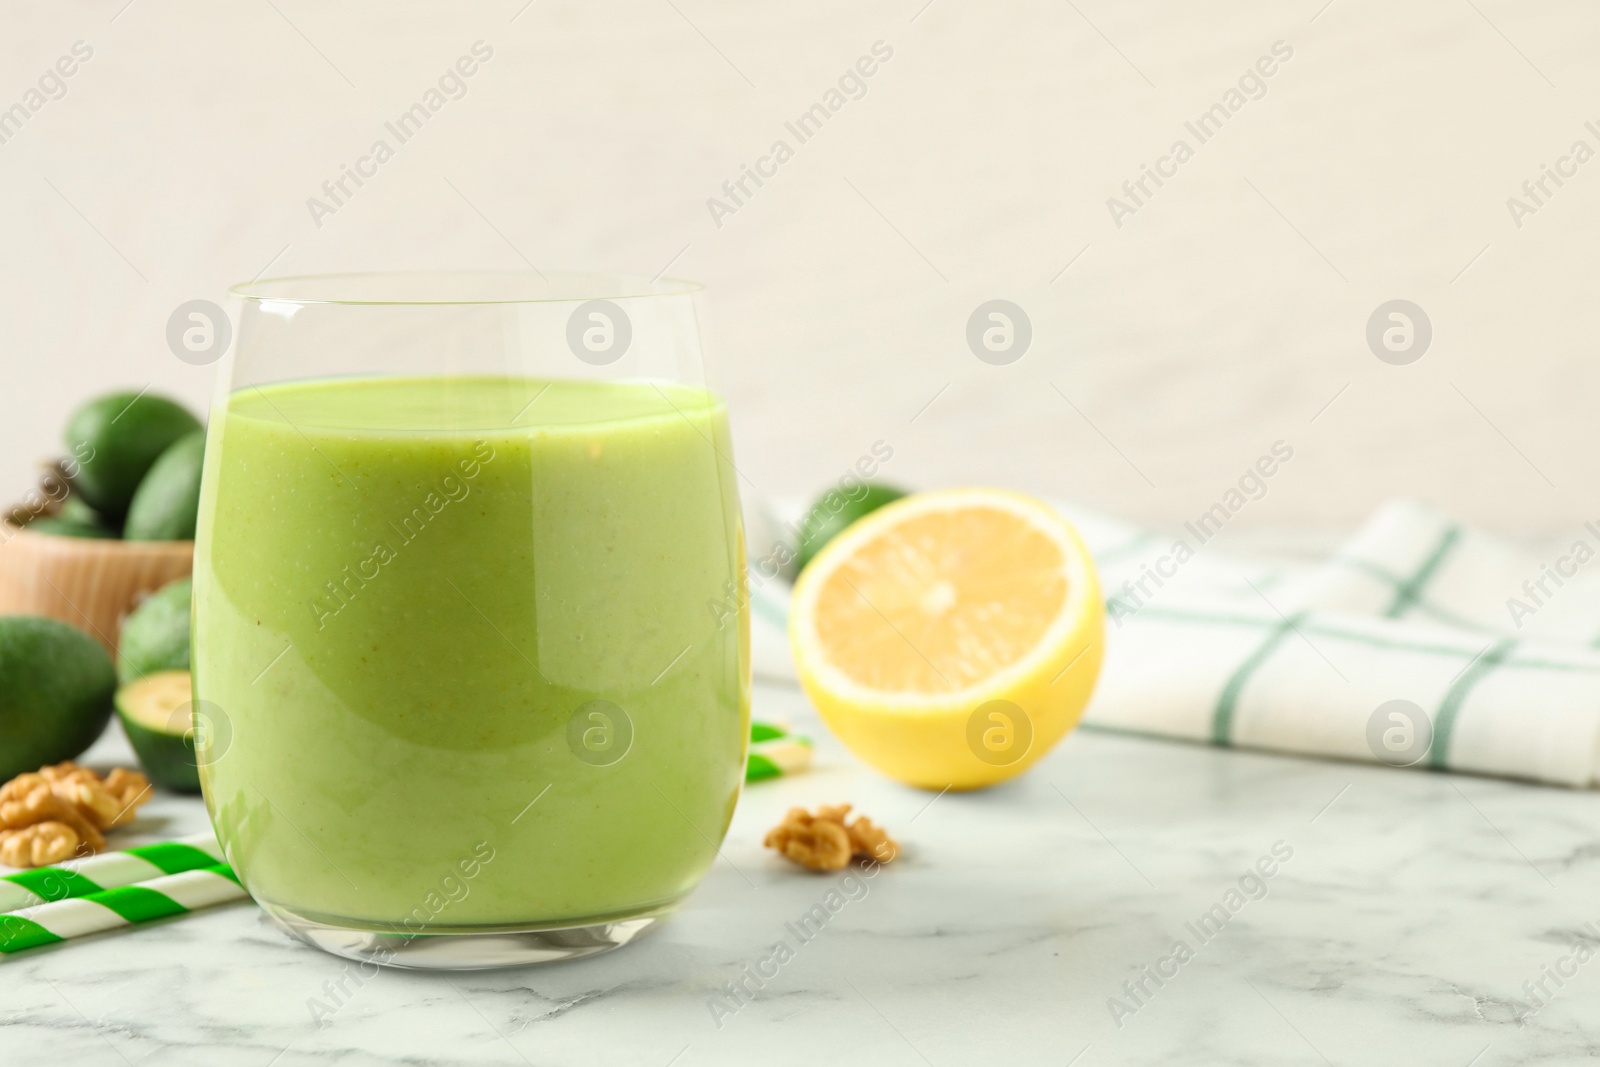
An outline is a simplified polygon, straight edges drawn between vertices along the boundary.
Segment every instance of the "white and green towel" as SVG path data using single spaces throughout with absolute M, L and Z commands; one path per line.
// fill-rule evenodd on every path
M 1106 660 L 1084 725 L 1297 754 L 1375 761 L 1386 754 L 1375 741 L 1396 720 L 1377 709 L 1394 701 L 1410 701 L 1428 721 L 1419 729 L 1432 738 L 1415 765 L 1589 787 L 1600 774 L 1600 527 L 1583 526 L 1546 551 L 1532 551 L 1464 527 L 1424 504 L 1403 500 L 1384 507 L 1332 557 L 1310 562 L 1228 553 L 1232 531 L 1188 525 L 1171 535 L 1142 530 L 1069 506 L 1061 509 L 1078 526 L 1097 561 L 1108 603 Z M 778 659 L 782 644 L 771 631 L 756 641 L 758 674 L 793 678 L 792 667 Z M 753 593 L 755 626 L 770 629 L 784 601 L 775 582 Z

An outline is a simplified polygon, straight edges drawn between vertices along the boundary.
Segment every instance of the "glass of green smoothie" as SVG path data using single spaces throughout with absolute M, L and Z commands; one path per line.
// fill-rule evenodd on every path
M 725 404 L 706 380 L 693 283 L 628 278 L 473 272 L 368 274 L 260 280 L 234 288 L 236 342 L 222 363 L 208 431 L 194 575 L 194 682 L 204 799 L 230 864 L 263 909 L 296 937 L 336 954 L 396 967 L 473 968 L 569 959 L 621 946 L 655 923 L 698 884 L 716 858 L 743 780 L 750 683 L 743 537 Z

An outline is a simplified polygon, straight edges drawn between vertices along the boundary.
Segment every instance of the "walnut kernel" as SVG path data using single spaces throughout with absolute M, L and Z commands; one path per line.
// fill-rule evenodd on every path
M 863 815 L 850 822 L 846 821 L 852 805 L 822 805 L 814 816 L 802 808 L 791 808 L 780 825 L 769 831 L 764 840 L 765 846 L 776 850 L 793 862 L 814 870 L 838 870 L 847 866 L 854 857 L 860 856 L 883 863 L 891 862 L 898 854 L 898 846 L 884 831 Z
M 44 866 L 61 862 L 72 857 L 81 844 L 81 838 L 70 826 L 58 821 L 48 820 L 18 829 L 0 830 L 0 863 L 19 868 Z
M 76 855 L 88 855 L 107 847 L 102 831 L 131 821 L 137 807 L 149 797 L 149 781 L 141 773 L 116 768 L 104 779 L 94 771 L 69 761 L 20 775 L 0 787 L 0 862 L 10 866 L 31 867 L 56 863 Z

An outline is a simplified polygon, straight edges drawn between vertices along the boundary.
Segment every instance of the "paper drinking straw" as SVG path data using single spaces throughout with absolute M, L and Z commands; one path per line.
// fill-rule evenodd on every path
M 54 901 L 84 897 L 108 889 L 145 882 L 158 877 L 212 866 L 225 859 L 212 833 L 202 833 L 180 839 L 95 855 L 57 865 L 25 870 L 0 877 L 0 912 L 10 912 Z
M 746 772 L 746 782 L 752 782 L 796 773 L 810 766 L 813 748 L 809 739 L 790 733 L 784 726 L 772 723 L 751 721 L 751 743 Z
M 228 865 L 219 863 L 202 868 L 161 876 L 139 884 L 108 889 L 80 898 L 58 900 L 0 916 L 0 954 L 6 955 L 111 929 L 189 913 L 193 910 L 248 898 Z

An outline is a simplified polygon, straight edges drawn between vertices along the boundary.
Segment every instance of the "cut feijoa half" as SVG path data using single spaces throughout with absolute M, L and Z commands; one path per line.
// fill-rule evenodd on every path
M 124 729 L 147 774 L 157 784 L 177 792 L 195 793 L 200 791 L 191 708 L 191 672 L 174 670 L 155 672 L 121 686 L 116 692 L 115 705 Z

